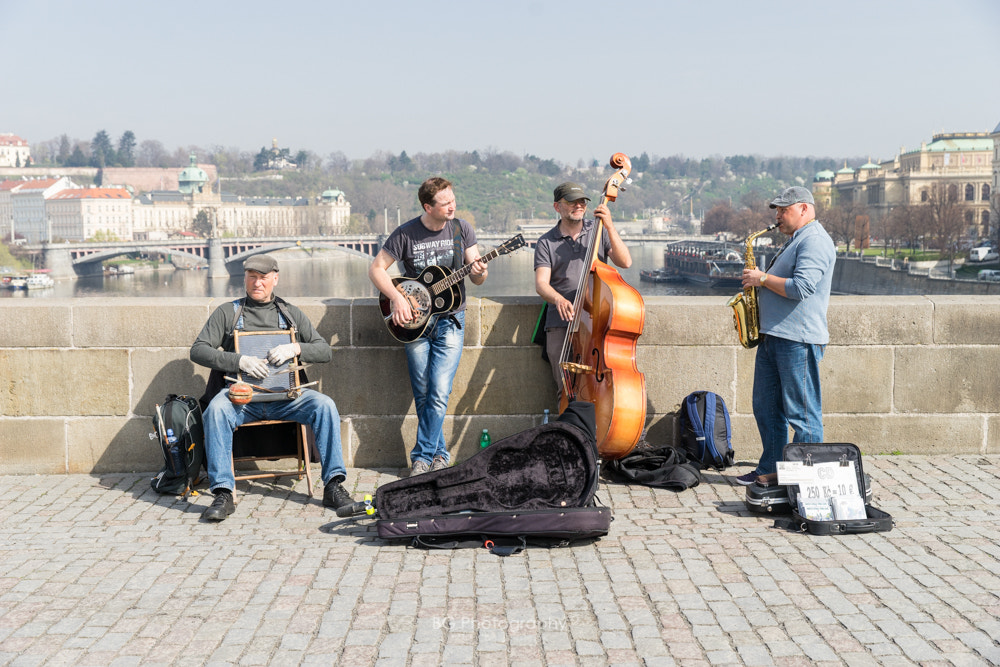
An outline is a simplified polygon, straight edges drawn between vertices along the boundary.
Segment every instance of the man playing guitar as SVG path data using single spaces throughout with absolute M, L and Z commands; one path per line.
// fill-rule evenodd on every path
M 402 328 L 418 317 L 407 295 L 397 289 L 387 270 L 398 261 L 405 276 L 415 277 L 428 266 L 437 265 L 458 269 L 467 264 L 472 265 L 469 276 L 474 285 L 482 285 L 487 276 L 487 265 L 480 258 L 475 231 L 465 220 L 455 219 L 456 201 L 451 182 L 439 177 L 431 177 L 420 186 L 417 196 L 425 212 L 393 231 L 369 267 L 369 279 L 391 303 L 391 322 Z M 417 440 L 411 453 L 412 475 L 447 467 L 450 459 L 443 433 L 444 420 L 455 374 L 461 357 L 464 341 L 465 289 L 464 279 L 458 284 L 460 297 L 454 310 L 434 316 L 418 338 L 406 344 L 407 361 L 418 421 Z

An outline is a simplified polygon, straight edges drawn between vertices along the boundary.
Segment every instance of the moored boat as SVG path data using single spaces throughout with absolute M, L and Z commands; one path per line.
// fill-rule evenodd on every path
M 742 273 L 744 264 L 740 246 L 733 243 L 713 241 L 682 240 L 667 244 L 664 250 L 664 269 L 678 274 L 691 281 L 718 287 L 740 286 L 742 282 Z
M 26 280 L 26 284 L 25 289 L 31 290 L 34 289 L 40 289 L 53 287 L 55 283 L 52 278 L 45 274 L 39 274 L 38 273 L 30 275 Z
M 640 270 L 640 280 L 644 282 L 661 283 L 683 281 L 684 277 L 675 271 L 671 271 L 664 268 L 659 269 L 648 269 Z

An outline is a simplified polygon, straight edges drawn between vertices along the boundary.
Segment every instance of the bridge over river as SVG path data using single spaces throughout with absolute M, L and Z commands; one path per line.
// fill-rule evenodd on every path
M 366 257 L 373 257 L 383 245 L 385 235 L 361 235 L 188 239 L 176 239 L 152 241 L 43 243 L 23 246 L 25 250 L 41 257 L 41 264 L 53 278 L 69 278 L 102 273 L 104 261 L 124 255 L 141 254 L 154 254 L 169 255 L 171 263 L 179 267 L 208 267 L 209 277 L 225 277 L 242 274 L 242 263 L 250 256 L 294 247 L 337 250 Z M 623 240 L 630 245 L 666 243 L 678 237 L 661 234 L 622 234 Z M 478 233 L 478 239 L 481 245 L 488 248 L 507 240 L 508 235 L 500 233 Z M 538 237 L 534 235 L 526 239 L 528 245 L 533 247 Z

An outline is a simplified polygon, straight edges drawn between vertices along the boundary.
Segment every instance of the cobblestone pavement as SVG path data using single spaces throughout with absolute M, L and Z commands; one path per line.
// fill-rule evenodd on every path
M 341 520 L 304 495 L 305 481 L 240 484 L 237 512 L 220 525 L 200 521 L 208 494 L 188 501 L 155 495 L 143 475 L 0 476 L 0 665 L 336 664 L 362 665 L 511 664 L 979 665 L 1000 663 L 1000 456 L 871 456 L 864 463 L 873 480 L 874 504 L 894 515 L 895 529 L 879 534 L 819 537 L 772 528 L 773 520 L 748 513 L 730 476 L 750 470 L 742 464 L 680 494 L 637 486 L 603 484 L 598 496 L 615 511 L 611 534 L 595 543 L 563 549 L 535 549 L 502 559 L 483 550 L 425 551 L 377 540 L 372 522 Z M 350 470 L 348 482 L 356 497 L 396 478 L 399 471 Z

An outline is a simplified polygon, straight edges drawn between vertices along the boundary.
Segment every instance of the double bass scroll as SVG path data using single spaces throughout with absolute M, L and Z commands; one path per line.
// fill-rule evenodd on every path
M 588 248 L 588 269 L 582 272 L 573 306 L 573 319 L 568 326 L 560 358 L 562 389 L 560 404 L 562 412 L 572 400 L 584 400 L 595 404 L 598 452 L 601 459 L 616 459 L 627 455 L 639 441 L 645 424 L 646 404 L 644 376 L 638 370 L 636 362 L 636 344 L 644 325 L 644 305 L 640 294 L 622 278 L 616 269 L 599 259 L 604 230 L 602 220 L 597 217 Z M 617 170 L 606 182 L 599 205 L 615 201 L 620 191 L 624 191 L 631 169 L 629 157 L 622 153 L 615 153 L 609 163 Z

